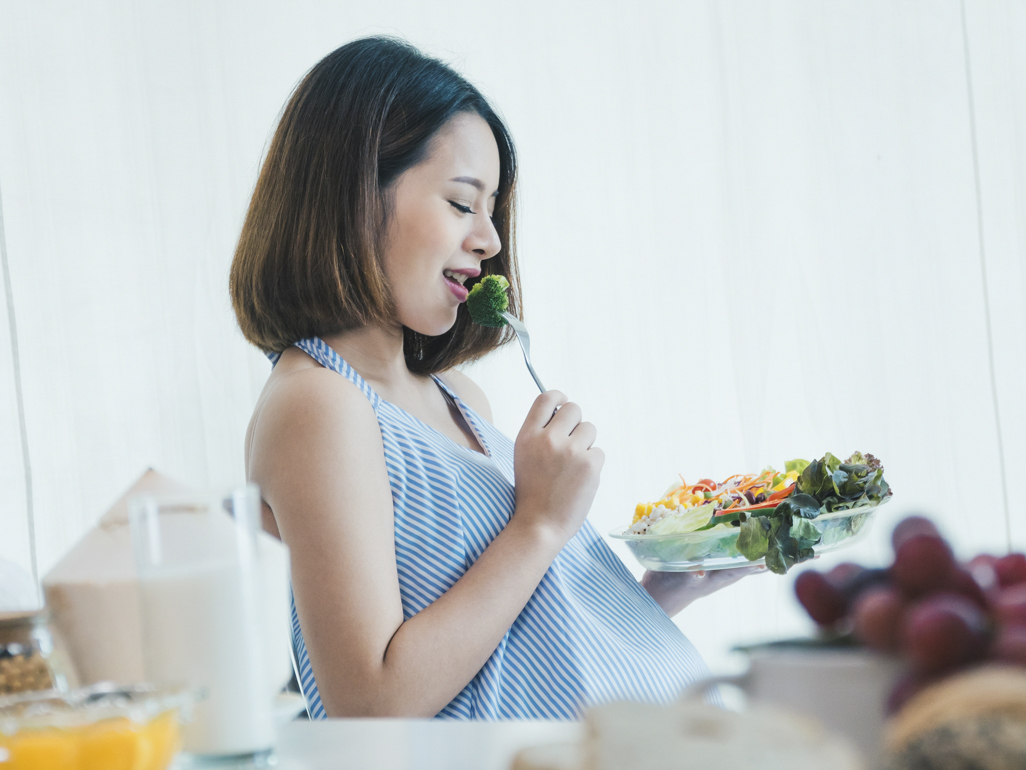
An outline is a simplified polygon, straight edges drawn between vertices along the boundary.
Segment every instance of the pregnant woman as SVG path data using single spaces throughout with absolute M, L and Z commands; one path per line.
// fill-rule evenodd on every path
M 604 463 L 594 427 L 563 394 L 552 390 L 537 397 L 514 442 L 493 427 L 483 391 L 454 367 L 483 356 L 508 340 L 508 331 L 473 325 L 463 304 L 469 288 L 483 275 L 503 275 L 511 284 L 511 313 L 520 308 L 514 242 L 516 159 L 508 129 L 477 90 L 447 66 L 392 38 L 368 38 L 349 43 L 327 56 L 306 75 L 285 107 L 255 188 L 231 268 L 231 298 L 243 335 L 276 362 L 250 421 L 245 448 L 248 477 L 262 488 L 264 526 L 292 549 L 293 640 L 310 716 L 402 716 L 462 718 L 575 718 L 587 705 L 617 699 L 667 702 L 706 669 L 698 653 L 668 617 L 697 597 L 737 579 L 744 570 L 709 577 L 649 573 L 639 584 L 586 520 Z

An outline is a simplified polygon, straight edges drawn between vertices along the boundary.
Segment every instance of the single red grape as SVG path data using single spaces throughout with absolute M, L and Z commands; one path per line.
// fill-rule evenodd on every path
M 841 591 L 830 583 L 823 574 L 813 570 L 806 570 L 799 575 L 795 582 L 795 592 L 800 602 L 815 622 L 823 626 L 832 625 L 844 617 L 847 610 L 847 603 Z
M 909 597 L 913 598 L 944 587 L 955 564 L 951 550 L 947 543 L 937 535 L 917 534 L 905 539 L 898 548 L 894 563 L 890 570 L 891 577 L 897 586 Z
M 990 656 L 1001 661 L 1026 666 L 1026 625 L 1020 624 L 1010 624 L 1001 627 L 990 651 Z
M 957 566 L 950 573 L 946 584 L 942 590 L 960 595 L 970 599 L 985 611 L 988 606 L 988 600 L 984 591 L 967 569 Z
M 901 544 L 911 537 L 922 534 L 931 535 L 940 538 L 940 534 L 933 522 L 926 518 L 921 516 L 914 515 L 906 518 L 897 524 L 892 533 L 892 545 L 896 554 L 899 549 Z
M 1026 584 L 1019 584 L 1002 589 L 996 593 L 992 600 L 993 610 L 998 620 L 1003 623 L 1013 624 L 1017 623 L 1026 624 Z
M 901 635 L 901 644 L 917 670 L 928 673 L 939 672 L 979 658 L 983 654 L 986 643 L 987 619 L 981 608 L 967 598 L 952 594 L 937 594 L 928 597 L 912 607 L 905 615 Z
M 834 586 L 843 591 L 845 585 L 867 569 L 859 564 L 844 562 L 833 567 L 825 573 L 826 579 Z
M 866 568 L 852 563 L 842 563 L 829 570 L 824 577 L 841 592 L 850 607 L 855 598 L 871 586 L 882 584 L 889 582 L 889 575 L 887 570 Z
M 888 652 L 896 649 L 899 641 L 903 613 L 905 608 L 902 596 L 895 588 L 887 586 L 873 586 L 862 592 L 855 601 L 853 610 L 855 635 L 865 644 L 879 651 Z
M 1000 558 L 995 561 L 994 566 L 999 584 L 1003 587 L 1026 583 L 1026 554 L 1018 553 L 1013 553 Z

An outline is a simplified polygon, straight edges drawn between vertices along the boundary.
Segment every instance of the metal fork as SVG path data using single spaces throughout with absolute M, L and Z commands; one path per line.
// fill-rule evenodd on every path
M 540 391 L 544 393 L 546 390 L 532 365 L 530 358 L 530 338 L 526 327 L 514 316 L 508 312 L 503 311 L 502 315 L 508 323 L 513 328 L 524 354 L 525 360 L 529 371 Z

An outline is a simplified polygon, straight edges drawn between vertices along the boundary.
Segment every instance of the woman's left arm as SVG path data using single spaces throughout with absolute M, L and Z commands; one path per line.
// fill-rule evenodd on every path
M 764 566 L 747 566 L 738 568 L 690 572 L 664 572 L 646 571 L 641 580 L 641 585 L 671 618 L 697 599 L 710 594 L 734 583 L 747 575 L 760 573 L 766 570 Z

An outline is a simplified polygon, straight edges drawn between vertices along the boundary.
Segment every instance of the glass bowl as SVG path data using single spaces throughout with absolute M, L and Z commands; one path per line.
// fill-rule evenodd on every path
M 634 556 L 643 567 L 654 571 L 689 571 L 722 569 L 764 564 L 763 558 L 751 562 L 737 550 L 738 527 L 726 527 L 697 532 L 662 534 L 632 534 L 617 530 L 609 533 L 612 538 L 625 541 Z M 812 548 L 817 556 L 847 547 L 861 540 L 869 530 L 875 511 L 891 498 L 887 497 L 880 504 L 861 506 L 837 512 L 823 514 L 810 521 L 820 534 L 822 540 Z
M 81 770 L 99 768 L 106 770 L 165 770 L 179 750 L 179 710 L 188 711 L 195 699 L 190 690 L 159 689 L 149 685 L 122 687 L 105 682 L 68 692 L 42 691 L 0 697 L 0 770 Z

